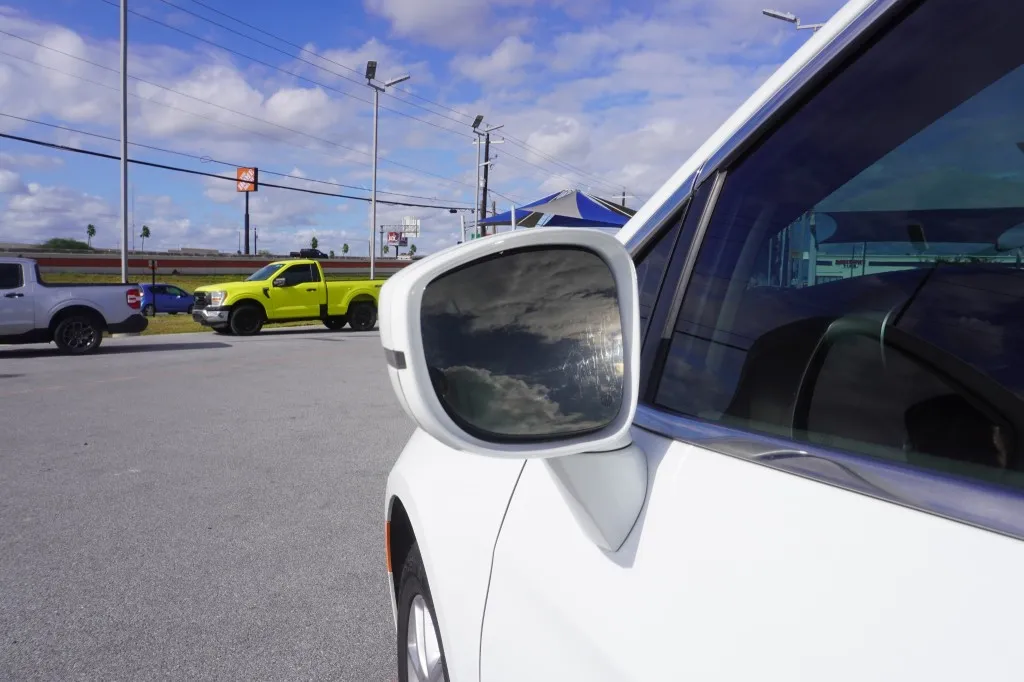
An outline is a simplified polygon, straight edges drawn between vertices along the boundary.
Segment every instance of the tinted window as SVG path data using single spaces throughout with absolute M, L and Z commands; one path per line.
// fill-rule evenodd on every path
M 1024 485 L 1020 472 L 1024 465 L 1024 274 L 1020 264 L 1024 241 L 1024 139 L 1024 44 L 1016 36 L 1024 5 L 985 0 L 972 3 L 934 0 L 923 5 L 861 56 L 730 172 L 707 232 L 677 322 L 657 398 L 659 404 L 683 414 L 964 475 Z
M 22 275 L 22 270 L 20 264 L 0 264 L 0 290 L 20 288 L 23 284 Z
M 655 238 L 654 242 L 636 259 L 635 266 L 638 282 L 640 323 L 641 339 L 644 336 L 666 272 L 672 252 L 680 232 L 682 219 L 680 218 L 673 221 L 672 225 Z
M 312 275 L 310 264 L 302 264 L 300 265 L 294 265 L 285 270 L 282 276 L 286 279 L 286 285 L 292 285 L 314 281 Z
M 421 327 L 425 360 L 439 398 L 452 419 L 469 432 L 488 440 L 513 440 L 567 437 L 601 428 L 614 420 L 620 410 L 623 391 L 623 354 L 621 322 L 615 281 L 607 264 L 596 254 L 581 248 L 518 249 L 472 263 L 432 281 L 424 291 L 421 312 Z

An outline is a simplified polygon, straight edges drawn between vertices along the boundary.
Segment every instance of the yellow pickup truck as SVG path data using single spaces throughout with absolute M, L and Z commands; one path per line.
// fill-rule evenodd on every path
M 383 280 L 327 281 L 319 261 L 304 259 L 291 259 L 271 263 L 259 269 L 243 281 L 203 286 L 196 289 L 192 315 L 193 319 L 219 333 L 243 336 L 258 334 L 266 323 L 320 320 L 328 329 L 339 330 L 347 324 L 355 331 L 372 330 L 377 320 L 377 305 Z

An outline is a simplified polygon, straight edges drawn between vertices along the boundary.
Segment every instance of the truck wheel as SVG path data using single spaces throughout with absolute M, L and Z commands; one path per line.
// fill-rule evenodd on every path
M 155 316 L 155 306 L 152 304 L 148 304 L 143 308 L 142 313 L 143 315 L 149 317 Z
M 328 329 L 337 331 L 342 329 L 347 323 L 347 316 L 343 315 L 341 316 L 334 316 L 324 319 L 324 324 Z
M 216 327 L 211 327 L 214 332 L 218 334 L 227 335 L 234 335 L 230 327 L 224 326 L 218 326 Z
M 103 331 L 101 326 L 94 317 L 83 314 L 74 314 L 62 319 L 57 325 L 54 331 L 54 342 L 62 353 L 70 355 L 84 355 L 95 351 L 100 346 L 103 336 Z
M 356 303 L 351 306 L 348 315 L 350 325 L 353 330 L 358 331 L 367 331 L 372 330 L 377 320 L 377 312 L 375 306 L 370 303 Z
M 255 304 L 241 304 L 232 309 L 229 319 L 229 325 L 231 330 L 235 335 L 242 336 L 256 335 L 260 332 L 264 322 L 262 311 Z

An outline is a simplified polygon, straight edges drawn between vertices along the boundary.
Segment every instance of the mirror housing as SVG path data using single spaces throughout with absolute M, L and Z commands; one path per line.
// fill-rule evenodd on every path
M 454 449 L 492 456 L 518 458 L 530 457 L 547 458 L 584 453 L 620 450 L 631 444 L 630 429 L 638 402 L 639 334 L 638 292 L 635 269 L 629 253 L 616 238 L 598 230 L 579 228 L 549 228 L 510 232 L 452 247 L 413 263 L 388 279 L 381 289 L 379 308 L 380 333 L 392 386 L 404 410 L 425 432 Z M 438 396 L 438 367 L 429 367 L 424 338 L 424 303 L 435 306 L 443 299 L 428 293 L 430 286 L 440 280 L 493 260 L 515 257 L 529 264 L 534 257 L 558 263 L 557 252 L 588 253 L 607 266 L 608 281 L 613 283 L 620 330 L 608 354 L 593 350 L 602 344 L 582 344 L 566 355 L 561 375 L 573 387 L 591 391 L 610 387 L 619 394 L 617 409 L 608 410 L 607 419 L 590 422 L 593 428 L 559 433 L 517 433 L 513 435 L 473 428 Z M 460 296 L 452 301 L 460 318 L 473 324 L 503 308 L 493 299 L 504 291 L 510 296 L 529 284 L 531 288 L 530 312 L 549 304 L 565 308 L 588 298 L 559 298 L 557 286 L 579 281 L 572 273 L 558 272 L 556 268 L 533 268 L 529 280 L 513 281 L 515 272 L 509 271 L 509 284 L 498 281 L 498 290 L 484 286 L 451 288 L 454 293 L 474 289 L 482 296 Z M 506 376 L 492 375 L 502 386 L 486 393 L 473 393 L 465 404 L 487 405 L 480 397 L 515 399 L 518 394 L 500 392 L 513 384 L 527 386 L 516 372 L 509 371 Z M 589 308 L 572 319 L 586 329 L 579 332 L 586 337 L 602 337 L 609 317 L 596 318 Z M 474 344 L 474 358 L 495 367 L 501 365 L 503 351 L 497 342 Z M 522 314 L 504 328 L 504 335 L 526 323 Z M 593 366 L 615 366 L 614 376 L 593 371 Z M 480 375 L 488 371 L 459 365 L 455 369 Z M 545 398 L 552 389 L 540 384 L 538 393 Z M 559 403 L 549 402 L 561 418 Z M 545 299 L 544 292 L 552 291 L 551 299 Z M 476 388 L 471 381 L 462 386 Z
M 283 277 L 278 277 L 272 281 L 272 286 L 276 288 L 286 286 L 286 279 Z

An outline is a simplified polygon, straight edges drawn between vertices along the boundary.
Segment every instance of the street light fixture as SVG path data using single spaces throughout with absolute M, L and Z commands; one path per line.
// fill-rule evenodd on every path
M 377 187 L 378 127 L 379 94 L 387 89 L 410 78 L 408 74 L 396 77 L 386 81 L 381 85 L 374 83 L 377 70 L 377 61 L 369 60 L 366 65 L 365 74 L 367 84 L 374 92 L 373 137 L 373 154 L 370 227 L 370 280 L 375 278 L 376 203 L 377 199 Z
M 815 32 L 824 25 L 824 23 L 810 24 L 801 24 L 799 18 L 794 14 L 777 10 L 769 9 L 763 9 L 762 12 L 765 16 L 790 23 L 794 25 L 796 29 L 808 29 Z

